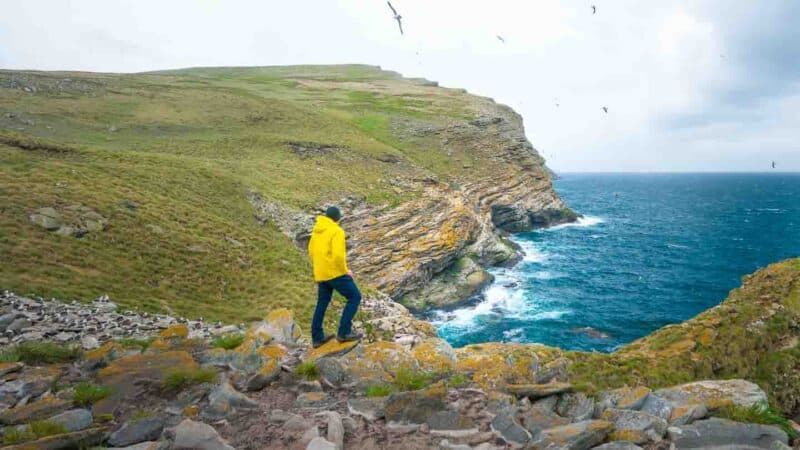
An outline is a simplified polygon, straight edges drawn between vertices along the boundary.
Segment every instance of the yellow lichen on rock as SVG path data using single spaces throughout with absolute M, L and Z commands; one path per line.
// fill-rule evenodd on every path
M 262 356 L 267 357 L 278 360 L 282 358 L 287 354 L 288 350 L 283 345 L 277 344 L 269 344 L 258 349 L 257 353 Z
M 114 359 L 117 355 L 121 354 L 123 350 L 122 346 L 112 341 L 109 341 L 97 348 L 84 353 L 84 360 L 91 365 L 98 365 L 106 363 Z
M 310 349 L 306 356 L 306 360 L 315 361 L 320 358 L 330 356 L 341 355 L 351 350 L 358 345 L 357 341 L 346 342 L 340 343 L 334 339 L 317 348 Z
M 189 334 L 189 330 L 187 324 L 177 324 L 169 327 L 163 330 L 159 335 L 160 338 L 165 339 L 183 339 L 187 338 Z
M 421 369 L 438 373 L 450 372 L 455 368 L 456 360 L 454 351 L 447 342 L 440 339 L 427 339 L 413 348 L 412 353 L 413 357 L 416 358 Z

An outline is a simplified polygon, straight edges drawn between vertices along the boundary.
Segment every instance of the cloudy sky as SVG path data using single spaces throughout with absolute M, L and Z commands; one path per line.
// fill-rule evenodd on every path
M 800 172 L 800 0 L 686 0 L 680 1 L 602 0 L 538 1 L 392 0 L 404 19 L 405 36 L 400 36 L 384 0 L 134 0 L 3 0 L 0 22 L 0 68 L 129 72 L 195 66 L 360 63 L 376 64 L 409 76 L 420 76 L 509 104 L 523 115 L 529 140 L 545 155 L 550 166 L 559 171 L 765 171 L 773 159 L 781 170 Z

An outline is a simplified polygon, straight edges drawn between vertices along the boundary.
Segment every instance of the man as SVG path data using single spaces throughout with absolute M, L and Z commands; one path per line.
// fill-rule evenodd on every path
M 358 309 L 361 299 L 361 294 L 352 277 L 352 273 L 348 268 L 346 258 L 345 231 L 337 224 L 341 217 L 341 212 L 337 207 L 332 206 L 326 209 L 325 215 L 318 216 L 309 242 L 308 249 L 312 262 L 315 281 L 318 285 L 318 298 L 312 321 L 312 346 L 316 348 L 331 340 L 334 336 L 326 335 L 323 330 L 323 320 L 334 290 L 346 298 L 347 302 L 343 310 L 336 339 L 340 342 L 358 341 L 363 335 L 352 332 L 352 321 Z

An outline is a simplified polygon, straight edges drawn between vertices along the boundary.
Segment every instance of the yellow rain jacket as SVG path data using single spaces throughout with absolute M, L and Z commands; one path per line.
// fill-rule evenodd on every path
M 344 275 L 349 271 L 346 260 L 345 232 L 337 223 L 328 217 L 320 215 L 318 216 L 309 241 L 308 250 L 312 262 L 315 281 L 319 282 L 333 279 Z

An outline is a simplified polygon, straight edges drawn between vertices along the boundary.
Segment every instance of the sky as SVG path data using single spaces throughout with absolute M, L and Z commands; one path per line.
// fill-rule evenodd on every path
M 703 171 L 768 171 L 774 159 L 778 171 L 800 171 L 800 26 L 800 0 L 673 0 L 661 2 L 634 0 L 489 0 L 391 0 L 402 17 L 405 34 L 401 36 L 385 0 L 59 0 L 3 0 L 0 22 L 0 68 L 132 72 L 199 66 L 245 66 L 359 63 L 378 65 L 410 77 L 423 77 L 510 105 L 523 116 L 528 138 L 555 171 Z

